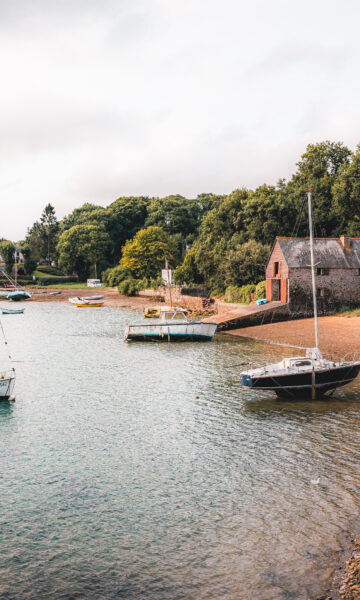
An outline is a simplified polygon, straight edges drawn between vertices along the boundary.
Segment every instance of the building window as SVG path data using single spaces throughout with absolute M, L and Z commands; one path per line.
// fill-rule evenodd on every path
M 317 296 L 321 298 L 324 298 L 329 296 L 329 290 L 326 288 L 317 288 Z
M 280 271 L 280 263 L 278 262 L 274 262 L 273 265 L 273 276 L 276 277 L 279 275 Z
M 320 276 L 329 275 L 330 268 L 317 268 L 317 275 Z

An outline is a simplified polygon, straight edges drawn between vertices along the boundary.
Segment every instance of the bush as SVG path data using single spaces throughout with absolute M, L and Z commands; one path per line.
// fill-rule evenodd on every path
M 245 304 L 250 304 L 251 300 L 251 293 L 255 293 L 257 287 L 253 284 L 249 284 L 243 286 L 239 288 L 235 286 L 230 286 L 225 290 L 226 301 L 229 302 Z
M 224 289 L 222 288 L 216 288 L 211 292 L 210 297 L 220 297 L 224 295 Z
M 133 279 L 131 272 L 126 268 L 118 266 L 108 269 L 102 273 L 102 280 L 104 284 L 110 287 L 115 287 L 117 286 L 126 279 Z
M 56 284 L 68 283 L 73 282 L 78 282 L 78 278 L 73 276 L 67 276 L 57 277 L 51 276 L 47 277 L 46 276 L 42 277 L 38 277 L 35 282 L 42 286 L 46 286 Z
M 262 281 L 257 284 L 255 292 L 255 300 L 259 300 L 265 298 L 266 298 L 266 281 Z
M 42 273 L 55 276 L 64 276 L 64 274 L 60 269 L 46 265 L 36 265 L 36 270 Z
M 137 292 L 141 290 L 146 289 L 148 283 L 146 278 L 142 279 L 136 279 L 132 277 L 128 277 L 128 278 L 123 280 L 118 286 L 119 295 L 120 294 L 128 296 L 135 296 Z

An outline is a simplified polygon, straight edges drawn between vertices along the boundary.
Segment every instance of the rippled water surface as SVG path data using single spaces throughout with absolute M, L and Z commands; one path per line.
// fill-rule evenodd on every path
M 1 600 L 104 598 L 185 600 L 243 600 L 302 599 L 323 591 L 330 567 L 342 546 L 343 536 L 354 527 L 359 515 L 360 461 L 360 379 L 329 401 L 283 402 L 265 394 L 257 397 L 239 387 L 240 362 L 262 363 L 293 351 L 219 336 L 213 343 L 133 344 L 123 342 L 124 323 L 142 318 L 135 312 L 114 308 L 81 310 L 66 304 L 27 303 L 24 315 L 4 316 L 2 320 L 17 369 L 16 404 L 0 404 L 1 453 L 0 498 L 1 507 L 0 592 Z

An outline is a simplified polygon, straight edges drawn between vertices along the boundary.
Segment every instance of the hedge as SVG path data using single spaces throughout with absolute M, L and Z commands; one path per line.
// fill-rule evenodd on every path
M 79 281 L 77 277 L 71 276 L 48 277 L 44 276 L 46 277 L 38 277 L 36 278 L 36 282 L 40 285 L 44 286 L 56 284 L 75 282 Z

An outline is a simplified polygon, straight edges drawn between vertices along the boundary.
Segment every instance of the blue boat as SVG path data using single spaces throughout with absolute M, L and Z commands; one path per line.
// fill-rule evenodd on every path
M 17 301 L 29 299 L 31 298 L 31 294 L 27 292 L 24 290 L 15 290 L 17 291 L 10 292 L 7 296 L 7 298 L 8 300 Z
M 23 308 L 16 309 L 2 308 L 2 314 L 23 314 L 25 309 Z

